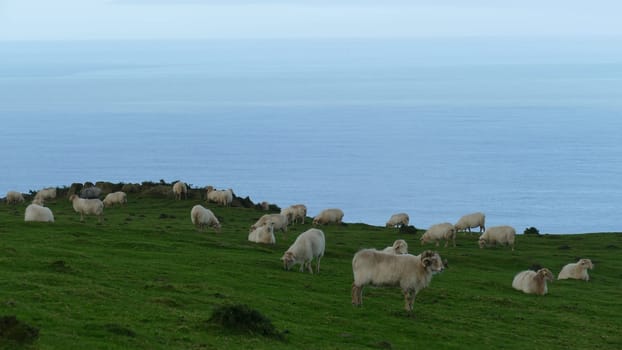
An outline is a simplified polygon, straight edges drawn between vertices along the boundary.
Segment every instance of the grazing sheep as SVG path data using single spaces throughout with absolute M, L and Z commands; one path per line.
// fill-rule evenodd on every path
M 442 223 L 431 226 L 423 235 L 420 240 L 422 245 L 432 241 L 436 242 L 436 246 L 439 246 L 439 240 L 446 240 L 445 247 L 447 247 L 451 239 L 453 242 L 453 246 L 456 247 L 455 241 L 456 235 L 456 231 L 454 227 L 451 223 Z
M 408 226 L 409 222 L 409 218 L 408 214 L 404 213 L 399 213 L 391 216 L 389 220 L 387 221 L 385 226 L 388 228 L 391 227 L 395 227 L 400 228 L 398 227 Z
M 181 200 L 183 194 L 185 200 L 186 198 L 187 200 L 187 186 L 184 182 L 180 181 L 179 181 L 174 184 L 172 189 L 176 200 Z
M 216 203 L 223 206 L 230 206 L 232 202 L 233 198 L 233 193 L 232 189 L 222 190 L 215 190 L 212 186 L 208 186 L 206 190 L 207 201 Z
M 313 221 L 313 225 L 324 225 L 328 224 L 333 223 L 341 224 L 343 219 L 344 213 L 341 209 L 334 208 L 330 209 L 325 209 L 321 211 L 318 215 L 314 217 Z
M 414 300 L 418 292 L 429 285 L 433 275 L 444 271 L 444 264 L 439 254 L 433 251 L 426 251 L 416 256 L 408 254 L 398 255 L 388 254 L 372 249 L 365 249 L 356 253 L 352 261 L 354 280 L 352 287 L 352 304 L 358 306 L 362 304 L 362 288 L 367 285 L 392 287 L 399 286 L 404 294 L 405 306 L 406 311 L 412 311 Z
M 512 246 L 511 247 L 514 251 L 515 238 L 516 232 L 514 228 L 510 226 L 497 226 L 488 228 L 479 238 L 478 244 L 481 249 L 489 244 L 494 245 L 499 244 Z
M 49 199 L 55 199 L 57 193 L 56 188 L 55 188 L 49 187 L 51 188 L 46 188 L 39 191 L 37 193 L 34 198 L 35 199 L 42 202 Z
M 274 226 L 271 222 L 270 224 L 261 226 L 254 230 L 249 233 L 248 238 L 249 241 L 257 243 L 272 244 L 276 244 L 276 240 L 274 234 Z
M 594 267 L 590 259 L 581 259 L 576 263 L 570 263 L 564 266 L 558 275 L 558 280 L 563 279 L 578 279 L 586 281 L 589 281 L 588 269 L 593 269 Z
M 127 197 L 126 193 L 121 191 L 116 191 L 118 192 L 110 193 L 108 194 L 103 201 L 104 206 L 106 207 L 110 207 L 116 204 L 122 205 L 127 203 Z
M 288 270 L 296 264 L 301 264 L 300 271 L 302 272 L 306 266 L 308 268 L 309 272 L 313 274 L 311 263 L 314 258 L 317 258 L 316 271 L 318 274 L 320 270 L 320 261 L 325 251 L 325 240 L 324 233 L 318 229 L 312 228 L 298 235 L 295 241 L 287 250 L 281 259 L 283 262 L 285 270 Z
M 92 187 L 84 187 L 80 192 L 80 197 L 86 199 L 92 199 L 99 198 L 102 192 L 101 188 L 94 186 L 90 186 Z
M 6 196 L 6 200 L 7 204 L 16 204 L 21 203 L 25 201 L 23 196 L 22 193 L 14 191 L 8 191 Z
M 218 220 L 212 211 L 206 208 L 201 205 L 194 205 L 191 210 L 191 220 L 198 230 L 203 231 L 204 228 L 209 227 L 213 227 L 216 232 L 220 232 L 221 226 Z
M 303 225 L 307 214 L 307 207 L 302 204 L 296 204 L 281 210 L 281 214 L 286 215 L 289 223 L 294 224 L 300 221 Z
M 485 231 L 485 214 L 480 212 L 475 212 L 477 213 L 468 214 L 461 217 L 458 222 L 454 225 L 457 232 L 467 230 L 471 233 L 471 228 L 479 227 L 481 232 Z
M 99 223 L 101 223 L 103 219 L 103 213 L 104 209 L 103 202 L 99 199 L 87 199 L 81 198 L 74 194 L 69 197 L 69 200 L 72 202 L 74 211 L 81 214 L 80 221 L 84 221 L 84 215 L 94 215 L 98 216 Z
M 406 241 L 402 239 L 398 239 L 400 240 L 395 240 L 392 246 L 387 247 L 381 251 L 383 252 L 397 255 L 398 254 L 407 254 L 408 252 L 408 245 Z
M 54 217 L 52 212 L 49 208 L 36 204 L 31 204 L 26 207 L 24 222 L 54 222 Z
M 548 268 L 541 268 L 536 272 L 529 270 L 523 271 L 518 273 L 514 278 L 511 286 L 515 289 L 523 292 L 529 294 L 545 295 L 548 291 L 547 286 L 547 281 L 553 281 L 553 276 L 551 272 Z
M 272 224 L 275 231 L 276 230 L 280 230 L 287 233 L 288 220 L 286 215 L 282 214 L 266 214 L 261 216 L 256 223 L 251 226 L 249 232 L 250 232 L 260 227 L 265 225 Z

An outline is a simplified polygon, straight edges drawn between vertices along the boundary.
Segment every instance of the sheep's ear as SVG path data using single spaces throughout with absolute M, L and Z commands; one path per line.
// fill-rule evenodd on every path
M 424 266 L 426 266 L 426 267 L 430 265 L 431 263 L 431 258 L 424 258 L 422 261 Z

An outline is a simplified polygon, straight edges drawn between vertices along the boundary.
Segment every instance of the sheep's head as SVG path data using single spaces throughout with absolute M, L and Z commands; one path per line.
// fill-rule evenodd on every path
M 590 259 L 580 259 L 579 261 L 579 265 L 586 269 L 593 269 L 594 267 Z
M 406 241 L 401 239 L 400 240 L 396 240 L 393 245 L 393 247 L 396 253 L 399 254 L 407 254 L 408 252 L 408 245 Z
M 295 257 L 294 253 L 290 251 L 287 251 L 283 256 L 281 259 L 283 262 L 284 268 L 285 270 L 289 270 L 295 263 L 296 260 Z
M 75 194 L 73 194 L 69 197 L 69 201 L 73 201 L 76 197 L 77 198 L 79 197 Z
M 430 271 L 434 274 L 439 273 L 444 271 L 445 265 L 442 260 L 439 254 L 436 252 L 428 250 L 421 254 L 421 260 L 426 269 Z
M 480 238 L 478 242 L 480 248 L 484 248 L 486 245 L 486 240 L 482 238 Z
M 552 282 L 553 280 L 553 275 L 551 271 L 547 268 L 543 268 L 539 270 L 538 269 L 537 274 L 540 276 L 546 281 L 548 281 Z

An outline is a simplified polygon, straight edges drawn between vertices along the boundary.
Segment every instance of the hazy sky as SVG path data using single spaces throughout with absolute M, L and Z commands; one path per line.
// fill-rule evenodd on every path
M 26 40 L 176 38 L 182 39 L 203 38 L 288 38 L 311 37 L 411 37 L 444 36 L 561 36 L 566 37 L 604 35 L 622 36 L 622 0 L 521 0 L 517 1 L 487 0 L 449 0 L 445 1 L 393 0 L 268 0 L 264 1 L 244 0 L 0 0 L 0 40 Z

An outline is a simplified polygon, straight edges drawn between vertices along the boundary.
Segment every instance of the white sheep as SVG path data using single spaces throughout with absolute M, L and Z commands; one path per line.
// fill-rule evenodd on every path
M 84 221 L 84 215 L 96 215 L 100 223 L 102 222 L 103 218 L 104 211 L 104 207 L 103 202 L 99 199 L 87 199 L 81 198 L 77 195 L 74 194 L 69 197 L 69 199 L 72 203 L 74 211 L 80 214 L 80 221 Z
M 515 238 L 516 232 L 514 228 L 510 226 L 495 226 L 487 229 L 479 238 L 478 243 L 480 248 L 483 248 L 489 244 L 492 245 L 496 245 L 498 244 L 511 246 L 513 252 L 514 250 Z
M 172 189 L 176 200 L 182 200 L 182 194 L 184 198 L 187 199 L 187 190 L 188 192 L 187 186 L 184 182 L 180 181 L 176 181 L 173 185 Z
M 451 223 L 440 223 L 432 226 L 424 233 L 420 239 L 421 245 L 425 244 L 429 242 L 436 242 L 436 246 L 439 246 L 439 240 L 446 240 L 445 247 L 447 247 L 451 239 L 453 242 L 453 246 L 456 247 L 455 241 L 456 235 L 456 231 L 454 227 Z
M 248 236 L 248 240 L 252 242 L 268 244 L 276 244 L 276 240 L 274 234 L 274 226 L 271 222 L 270 224 L 261 226 L 254 230 L 250 232 Z
M 529 270 L 523 271 L 518 273 L 514 278 L 512 283 L 512 287 L 517 290 L 521 291 L 528 294 L 533 294 L 544 295 L 548 292 L 547 285 L 547 281 L 553 281 L 553 276 L 551 272 L 548 268 L 541 268 L 536 272 Z
M 341 224 L 343 219 L 344 213 L 341 209 L 333 208 L 327 209 L 322 210 L 319 214 L 314 217 L 313 221 L 313 225 L 324 225 L 328 224 L 333 223 Z
M 258 219 L 256 223 L 251 226 L 249 232 L 250 232 L 260 227 L 265 225 L 272 224 L 275 231 L 276 230 L 280 230 L 287 233 L 288 221 L 287 216 L 283 214 L 264 214 Z
M 121 191 L 116 191 L 118 192 L 110 193 L 104 198 L 103 203 L 105 207 L 110 207 L 116 204 L 122 205 L 126 203 L 127 203 L 127 197 L 126 193 Z
M 191 210 L 191 219 L 192 223 L 196 226 L 198 230 L 203 231 L 204 228 L 209 227 L 213 227 L 216 232 L 220 232 L 221 226 L 217 218 L 212 211 L 206 208 L 201 205 L 194 205 Z
M 21 203 L 25 201 L 23 196 L 22 193 L 15 191 L 8 191 L 6 196 L 6 200 L 7 204 L 16 204 Z
M 408 245 L 406 241 L 402 239 L 398 239 L 400 240 L 395 240 L 392 246 L 389 246 L 383 249 L 382 252 L 393 254 L 407 254 L 408 252 Z
M 207 201 L 216 203 L 223 206 L 230 206 L 232 202 L 233 198 L 233 193 L 232 189 L 222 190 L 215 190 L 212 186 L 208 186 L 206 190 Z
M 49 187 L 51 188 L 46 188 L 41 190 L 37 192 L 34 199 L 36 199 L 42 203 L 46 200 L 51 199 L 55 199 L 57 194 L 56 188 Z
M 31 204 L 26 207 L 24 222 L 54 222 L 54 217 L 52 212 L 49 208 L 36 204 Z
M 570 263 L 564 266 L 558 275 L 558 280 L 565 279 L 578 279 L 586 281 L 589 281 L 588 269 L 592 269 L 595 268 L 590 259 L 581 259 L 576 263 Z
M 307 207 L 302 204 L 296 204 L 281 210 L 281 214 L 286 215 L 288 219 L 289 223 L 293 224 L 299 222 L 304 224 L 307 213 Z
M 409 224 L 409 218 L 408 214 L 404 213 L 399 213 L 391 216 L 389 220 L 387 221 L 385 226 L 388 228 L 391 227 L 398 227 L 408 226 Z
M 471 228 L 479 227 L 480 231 L 481 232 L 485 231 L 485 214 L 481 212 L 477 212 L 462 216 L 456 224 L 455 223 L 456 232 L 467 230 L 471 233 Z
M 288 270 L 296 264 L 301 264 L 300 271 L 302 272 L 306 266 L 311 274 L 313 272 L 311 265 L 313 258 L 317 258 L 316 267 L 316 272 L 319 273 L 320 269 L 320 261 L 325 252 L 325 240 L 324 233 L 318 229 L 312 228 L 299 235 L 291 246 L 287 250 L 281 259 L 283 262 L 285 270 Z
M 404 295 L 406 311 L 412 311 L 415 297 L 419 291 L 425 288 L 429 285 L 434 274 L 442 272 L 445 268 L 440 256 L 436 251 L 426 251 L 416 256 L 410 254 L 396 255 L 384 253 L 373 249 L 365 249 L 356 253 L 352 261 L 354 280 L 352 287 L 352 304 L 358 306 L 362 304 L 362 288 L 367 285 L 393 287 L 400 287 Z

